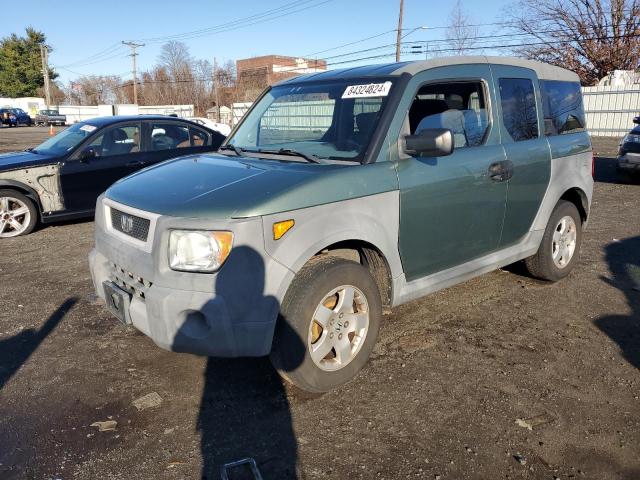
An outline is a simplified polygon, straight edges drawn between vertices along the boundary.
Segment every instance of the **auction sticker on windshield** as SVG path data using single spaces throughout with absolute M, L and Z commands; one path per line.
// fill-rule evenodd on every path
M 97 127 L 87 124 L 80 127 L 80 130 L 85 131 L 89 133 L 93 132 Z
M 343 99 L 348 98 L 356 98 L 379 97 L 388 96 L 392 84 L 391 80 L 387 82 L 348 86 L 345 90 L 342 96 Z

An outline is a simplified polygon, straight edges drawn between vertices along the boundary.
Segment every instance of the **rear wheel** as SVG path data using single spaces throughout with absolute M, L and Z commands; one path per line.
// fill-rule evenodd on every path
M 275 367 L 283 377 L 302 389 L 311 392 L 326 392 L 353 379 L 365 364 L 376 341 L 382 312 L 380 293 L 374 279 L 366 268 L 358 263 L 338 258 L 329 257 L 309 263 L 296 276 L 289 289 L 282 304 L 281 315 L 276 331 L 271 359 Z
M 531 275 L 544 280 L 557 281 L 567 276 L 574 267 L 578 257 L 582 238 L 582 221 L 576 206 L 571 202 L 560 200 L 553 211 L 548 223 L 541 243 L 538 252 L 524 261 Z
M 21 193 L 11 190 L 0 190 L 0 238 L 14 237 L 28 234 L 35 228 L 37 221 L 37 210 L 33 201 Z

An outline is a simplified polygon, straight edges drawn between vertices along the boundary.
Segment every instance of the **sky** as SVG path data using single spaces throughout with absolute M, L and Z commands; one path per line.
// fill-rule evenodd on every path
M 393 61 L 393 57 L 363 60 L 355 63 L 341 63 L 357 58 L 393 53 L 398 16 L 399 0 L 122 0 L 94 1 L 67 0 L 54 2 L 49 0 L 4 1 L 2 6 L 3 34 L 14 33 L 23 34 L 26 27 L 31 26 L 45 33 L 52 50 L 49 60 L 60 76 L 58 80 L 64 83 L 82 75 L 120 74 L 125 80 L 131 78 L 130 51 L 121 41 L 137 41 L 146 45 L 138 49 L 138 68 L 141 72 L 155 64 L 163 43 L 170 39 L 180 40 L 187 44 L 193 57 L 223 63 L 228 60 L 271 54 L 328 59 L 329 68 Z M 453 1 L 405 0 L 404 28 L 405 42 L 431 41 L 430 48 L 442 48 L 437 40 L 444 39 Z M 514 0 L 463 0 L 463 9 L 473 24 L 499 23 L 504 8 L 514 4 Z M 495 33 L 499 27 L 491 24 L 479 27 L 479 36 Z M 347 56 L 343 54 L 383 46 L 389 47 Z M 402 60 L 421 59 L 423 54 L 406 54 Z M 358 42 L 341 48 L 333 48 L 353 42 Z

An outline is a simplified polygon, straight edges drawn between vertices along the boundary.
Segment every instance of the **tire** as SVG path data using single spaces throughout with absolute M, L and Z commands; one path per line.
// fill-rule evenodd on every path
M 381 297 L 376 282 L 366 268 L 358 263 L 334 257 L 319 257 L 309 263 L 296 275 L 283 301 L 274 339 L 271 360 L 277 371 L 287 380 L 303 390 L 315 393 L 325 392 L 344 384 L 353 379 L 366 363 L 376 341 L 382 315 Z M 344 304 L 344 298 L 351 298 L 351 304 Z M 328 346 L 332 346 L 325 356 L 320 358 Z
M 37 224 L 38 220 L 38 211 L 33 201 L 21 193 L 14 190 L 0 190 L 0 239 L 25 235 L 31 233 Z M 19 215 L 11 214 L 11 212 L 22 211 L 27 210 Z M 9 222 L 9 215 L 12 215 L 13 222 Z M 19 229 L 15 225 L 20 225 Z
M 560 200 L 554 209 L 550 217 L 537 253 L 525 260 L 525 264 L 530 274 L 535 277 L 543 280 L 555 282 L 565 277 L 571 272 L 578 260 L 582 237 L 582 220 L 576 206 L 571 202 Z M 564 220 L 564 227 L 560 224 Z M 570 232 L 574 227 L 574 234 Z

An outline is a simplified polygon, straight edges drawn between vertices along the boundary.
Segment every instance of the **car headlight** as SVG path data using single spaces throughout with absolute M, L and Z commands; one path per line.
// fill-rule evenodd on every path
M 206 231 L 184 230 L 171 230 L 169 241 L 169 264 L 171 269 L 180 271 L 199 272 L 214 272 L 220 268 L 230 253 L 233 241 L 233 233 L 228 231 Z

